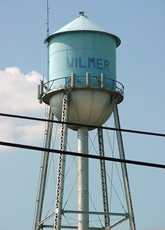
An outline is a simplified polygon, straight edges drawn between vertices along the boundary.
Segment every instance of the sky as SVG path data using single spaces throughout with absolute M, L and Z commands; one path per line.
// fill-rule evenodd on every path
M 55 31 L 78 16 L 79 11 L 84 10 L 90 19 L 106 30 L 119 36 L 123 42 L 117 51 L 117 79 L 125 85 L 125 99 L 119 107 L 122 128 L 145 130 L 157 132 L 165 132 L 165 126 L 164 122 L 165 112 L 164 102 L 165 90 L 164 68 L 165 64 L 165 4 L 164 0 L 145 0 L 133 1 L 129 0 L 81 1 L 72 0 L 68 1 L 50 1 L 50 32 Z M 44 106 L 39 104 L 37 100 L 37 85 L 42 77 L 46 72 L 46 49 L 44 42 L 46 35 L 46 1 L 24 1 L 18 0 L 14 1 L 2 0 L 0 6 L 1 35 L 0 40 L 0 96 L 1 112 L 13 113 L 44 117 L 46 114 Z M 0 147 L 0 217 L 1 221 L 0 228 L 5 230 L 14 229 L 21 229 L 28 230 L 32 228 L 34 212 L 34 207 L 41 154 L 28 151 Z M 165 208 L 165 188 L 164 184 L 165 178 L 165 170 L 129 166 L 128 168 L 134 207 L 137 229 L 142 230 L 165 230 L 165 220 L 164 216 Z M 124 134 L 125 152 L 128 159 L 142 160 L 160 163 L 165 163 L 165 144 L 163 138 L 145 137 L 136 135 Z M 27 121 L 22 121 L 0 118 L 0 140 L 39 145 L 43 144 L 44 124 Z

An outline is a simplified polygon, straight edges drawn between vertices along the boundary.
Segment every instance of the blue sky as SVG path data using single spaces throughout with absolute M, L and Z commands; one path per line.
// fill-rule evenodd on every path
M 165 0 L 145 0 L 133 1 L 129 0 L 101 1 L 78 1 L 74 0 L 68 1 L 50 1 L 51 8 L 50 12 L 51 20 L 50 31 L 52 32 L 59 28 L 63 25 L 75 18 L 80 10 L 84 10 L 90 19 L 108 31 L 117 34 L 121 39 L 122 43 L 117 52 L 117 78 L 125 85 L 125 98 L 123 103 L 119 107 L 122 127 L 126 128 L 165 132 L 165 126 L 164 122 L 165 112 L 164 102 L 165 94 L 165 81 L 164 77 L 165 57 Z M 17 1 L 2 0 L 0 4 L 0 19 L 1 23 L 0 50 L 0 63 L 1 77 L 7 67 L 16 67 L 21 71 L 21 75 L 18 71 L 12 69 L 13 75 L 26 77 L 38 73 L 42 74 L 46 72 L 46 49 L 43 42 L 46 36 L 46 30 L 45 26 L 46 16 L 46 1 L 32 0 L 27 1 L 15 0 Z M 6 230 L 11 229 L 11 222 L 13 229 L 30 229 L 32 222 L 37 178 L 39 167 L 40 155 L 25 151 L 16 150 L 14 151 L 0 149 L 0 179 L 1 183 L 0 198 L 1 207 L 0 209 L 1 229 Z M 165 220 L 163 214 L 165 210 L 165 188 L 164 184 L 165 178 L 165 171 L 161 170 L 129 166 L 130 177 L 136 220 L 138 229 L 143 230 L 165 230 Z M 164 139 L 145 137 L 127 134 L 124 139 L 127 158 L 131 159 L 144 160 L 165 163 L 165 158 L 164 150 L 165 146 Z M 19 99 L 20 105 L 11 109 L 9 102 L 13 97 L 17 101 L 17 93 L 22 93 L 26 99 L 33 94 L 33 98 L 29 99 L 29 103 L 33 104 L 32 100 L 35 99 L 35 92 L 30 94 L 26 93 L 26 88 L 23 84 L 24 91 L 19 88 L 23 86 L 21 79 L 16 89 L 11 90 L 10 82 L 5 81 L 5 87 L 4 92 L 2 91 L 4 79 L 1 83 L 1 104 L 2 111 L 40 115 L 41 108 L 35 103 L 36 109 L 30 108 L 30 113 Z M 19 136 L 18 141 L 32 141 L 25 126 L 32 124 L 20 122 L 18 126 L 25 127 L 24 131 L 27 135 L 27 140 L 23 139 Z M 6 131 L 2 130 L 3 123 L 1 119 L 1 133 L 10 132 L 12 127 L 8 128 L 10 121 L 6 125 Z M 28 85 L 30 92 L 37 88 Z M 41 144 L 41 140 L 36 139 L 33 143 Z M 16 101 L 12 101 L 12 105 L 19 103 Z M 11 76 L 11 70 L 6 73 Z M 6 135 L 6 140 L 10 137 L 14 137 Z M 33 80 L 37 78 L 32 76 Z

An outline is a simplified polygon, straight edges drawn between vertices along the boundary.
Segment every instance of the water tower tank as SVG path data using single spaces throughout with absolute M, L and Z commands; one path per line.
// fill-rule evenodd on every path
M 46 84 L 47 91 L 43 98 L 44 102 L 50 105 L 55 116 L 60 120 L 61 116 L 62 100 L 64 93 L 68 92 L 70 97 L 68 111 L 68 118 L 69 122 L 81 123 L 89 125 L 102 125 L 109 117 L 113 111 L 114 103 L 120 103 L 123 99 L 123 88 L 122 84 L 116 81 L 116 49 L 120 44 L 120 40 L 118 37 L 103 30 L 93 23 L 85 16 L 83 12 L 80 12 L 79 17 L 70 23 L 66 25 L 48 37 L 47 39 L 49 55 L 49 80 Z

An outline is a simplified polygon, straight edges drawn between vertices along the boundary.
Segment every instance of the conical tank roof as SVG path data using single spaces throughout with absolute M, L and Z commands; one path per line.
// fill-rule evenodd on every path
M 97 25 L 88 19 L 88 17 L 83 13 L 85 12 L 79 12 L 79 17 L 75 19 L 58 30 L 48 37 L 47 40 L 48 41 L 53 37 L 59 34 L 64 33 L 79 31 L 90 31 L 104 33 L 109 35 L 115 38 L 116 42 L 116 45 L 119 46 L 121 42 L 119 38 L 115 35 L 105 31 Z
M 55 32 L 55 34 L 63 32 L 76 31 L 81 31 L 79 30 L 83 31 L 85 30 L 86 31 L 99 31 L 106 32 L 104 31 L 100 28 L 100 27 L 89 20 L 87 16 L 85 16 L 83 12 L 80 12 L 79 15 L 80 16 L 64 26 L 60 29 Z

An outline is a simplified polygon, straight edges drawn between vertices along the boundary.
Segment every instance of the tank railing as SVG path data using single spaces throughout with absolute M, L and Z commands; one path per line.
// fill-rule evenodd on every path
M 124 95 L 124 88 L 123 84 L 118 81 L 115 80 L 104 76 L 103 74 L 100 74 L 100 76 L 91 76 L 87 71 L 85 77 L 79 76 L 76 75 L 72 73 L 71 75 L 67 77 L 57 78 L 49 81 L 43 84 L 43 94 L 47 94 L 50 91 L 63 89 L 80 88 L 93 88 L 98 89 L 100 88 L 120 93 L 123 97 Z

